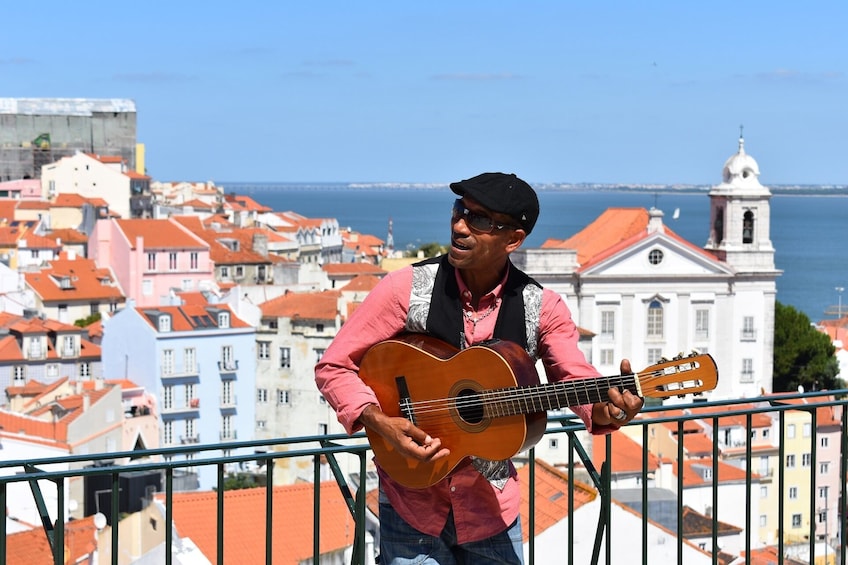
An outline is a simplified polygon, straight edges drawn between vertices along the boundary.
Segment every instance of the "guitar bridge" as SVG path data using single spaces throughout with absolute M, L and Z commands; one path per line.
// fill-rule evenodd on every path
M 418 425 L 415 419 L 413 407 L 405 377 L 403 376 L 399 376 L 395 378 L 399 399 L 399 408 L 402 415 L 414 424 Z

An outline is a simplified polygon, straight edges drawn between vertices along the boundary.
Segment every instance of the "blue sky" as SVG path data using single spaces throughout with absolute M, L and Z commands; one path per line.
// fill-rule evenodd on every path
M 804 2 L 762 1 L 659 2 L 649 1 L 371 1 L 107 2 L 97 0 L 81 2 L 6 3 L 0 45 L 0 97 L 130 98 L 137 104 L 139 141 L 146 144 L 148 174 L 158 180 L 267 181 L 447 182 L 488 170 L 515 172 L 530 182 L 682 183 L 717 184 L 724 161 L 736 151 L 740 125 L 744 125 L 745 148 L 759 162 L 763 184 L 848 184 L 848 43 L 845 36 L 848 4 L 842 0 Z

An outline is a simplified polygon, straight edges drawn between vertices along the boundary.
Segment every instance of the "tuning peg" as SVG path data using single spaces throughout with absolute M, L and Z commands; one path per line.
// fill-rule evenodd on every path
M 660 363 L 666 363 L 670 361 L 669 359 L 664 356 L 660 359 Z
M 692 349 L 692 350 L 689 355 L 689 357 L 694 357 L 700 355 L 700 352 L 696 349 Z

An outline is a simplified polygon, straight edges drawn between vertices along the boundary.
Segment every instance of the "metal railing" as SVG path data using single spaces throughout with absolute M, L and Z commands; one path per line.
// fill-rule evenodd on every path
M 678 438 L 676 453 L 662 456 L 674 468 L 676 484 L 676 515 L 670 528 L 676 547 L 672 548 L 676 563 L 683 564 L 685 556 L 700 550 L 702 562 L 718 565 L 725 557 L 720 556 L 723 516 L 745 516 L 739 553 L 749 556 L 762 547 L 753 513 L 753 485 L 758 482 L 760 466 L 754 462 L 754 451 L 762 444 L 744 441 L 743 473 L 746 496 L 731 508 L 720 506 L 722 442 L 714 440 L 727 418 L 744 419 L 746 439 L 751 437 L 756 415 L 768 413 L 776 431 L 773 446 L 778 463 L 768 484 L 778 484 L 775 548 L 777 564 L 803 562 L 845 565 L 844 534 L 846 519 L 846 455 L 848 451 L 848 389 L 826 393 L 793 394 L 732 401 L 718 401 L 645 408 L 640 418 L 628 425 L 642 433 L 630 433 L 646 447 L 657 429 L 668 430 Z M 265 563 L 271 564 L 274 546 L 288 542 L 274 535 L 273 486 L 275 466 L 283 459 L 308 458 L 313 462 L 313 564 L 321 560 L 321 489 L 315 488 L 328 465 L 355 523 L 349 563 L 362 565 L 375 562 L 366 545 L 366 489 L 351 484 L 352 474 L 363 485 L 368 474 L 370 455 L 362 433 L 352 437 L 332 435 L 171 447 L 141 451 L 5 461 L 0 464 L 0 506 L 7 508 L 9 488 L 15 483 L 29 483 L 56 565 L 65 562 L 68 481 L 73 478 L 98 477 L 109 484 L 109 516 L 121 516 L 120 495 L 122 477 L 128 473 L 161 472 L 163 488 L 165 565 L 173 564 L 174 532 L 173 498 L 182 477 L 202 466 L 215 467 L 217 551 L 206 558 L 212 563 L 224 564 L 224 495 L 230 467 L 259 464 L 263 471 L 265 495 Z M 568 416 L 550 416 L 545 438 L 568 439 L 568 540 L 561 540 L 558 562 L 585 563 L 575 550 L 574 538 L 580 525 L 571 517 L 575 507 L 575 471 L 581 469 L 599 495 L 600 504 L 590 562 L 608 564 L 617 562 L 615 556 L 626 542 L 627 562 L 657 563 L 649 537 L 657 517 L 652 515 L 653 471 L 649 465 L 650 449 L 642 449 L 641 470 L 635 471 L 641 488 L 640 512 L 641 530 L 633 545 L 634 533 L 612 528 L 614 508 L 619 506 L 610 461 L 614 461 L 613 443 L 617 432 L 594 446 L 605 446 L 605 462 L 597 469 L 581 438 L 586 433 L 581 421 Z M 829 462 L 837 490 L 825 500 L 824 513 L 837 512 L 837 531 L 825 532 L 825 542 L 835 541 L 822 550 L 815 519 L 824 511 L 816 500 L 818 472 L 810 472 L 806 488 L 809 493 L 807 522 L 799 527 L 801 543 L 793 543 L 786 520 L 786 484 L 787 416 L 792 410 L 808 414 L 811 433 L 800 440 L 810 447 L 808 461 L 812 469 L 817 469 L 821 435 L 816 433 L 820 409 L 834 409 L 840 417 L 828 423 L 839 442 L 839 462 Z M 711 527 L 700 534 L 705 547 L 695 547 L 685 525 L 685 465 L 689 459 L 683 439 L 692 420 L 697 420 L 713 434 L 711 457 L 706 458 L 707 477 L 711 477 L 709 508 Z M 534 448 L 525 455 L 529 471 L 529 520 L 524 526 L 530 537 L 524 548 L 528 565 L 550 562 L 548 557 L 536 554 L 536 460 Z M 112 561 L 100 558 L 99 563 L 118 563 L 121 520 L 113 520 L 108 551 Z M 9 535 L 5 520 L 0 527 L 0 563 L 6 563 Z M 358 460 L 358 472 L 346 475 L 337 462 L 342 454 Z M 41 487 L 46 482 L 56 488 L 55 508 L 48 509 Z M 131 458 L 143 461 L 124 466 L 113 462 Z

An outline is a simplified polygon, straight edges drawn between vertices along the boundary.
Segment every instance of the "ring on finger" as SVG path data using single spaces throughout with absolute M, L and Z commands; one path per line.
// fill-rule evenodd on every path
M 627 418 L 627 413 L 623 410 L 618 408 L 619 412 L 619 413 L 612 417 L 617 421 L 625 421 Z

